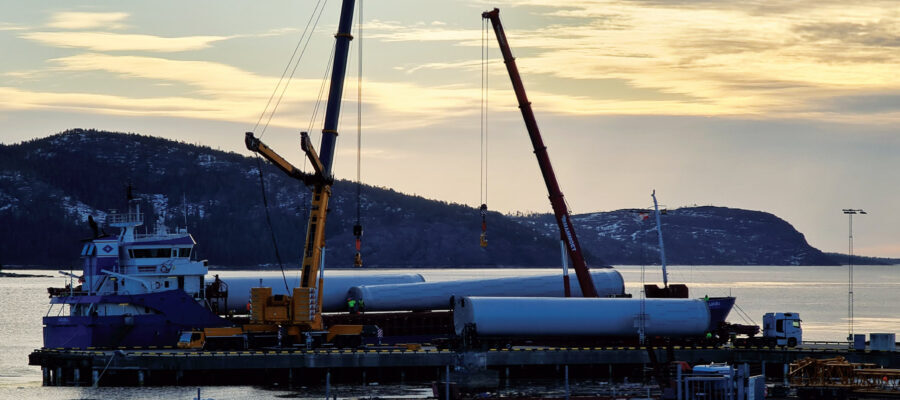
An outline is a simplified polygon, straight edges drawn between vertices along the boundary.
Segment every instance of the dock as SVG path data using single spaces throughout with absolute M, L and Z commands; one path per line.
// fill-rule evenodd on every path
M 841 356 L 852 362 L 874 364 L 886 368 L 900 368 L 900 352 L 857 350 L 837 345 L 812 345 L 793 348 L 767 347 L 724 348 L 671 346 L 667 347 L 518 347 L 497 349 L 458 351 L 427 346 L 415 349 L 372 346 L 356 349 L 289 349 L 233 351 L 196 351 L 167 348 L 73 349 L 37 349 L 29 357 L 29 364 L 42 366 L 44 386 L 109 386 L 259 384 L 303 384 L 310 385 L 345 382 L 357 383 L 424 382 L 439 380 L 484 379 L 495 381 L 551 375 L 563 368 L 574 377 L 617 378 L 638 376 L 654 362 L 683 361 L 693 364 L 716 362 L 735 365 L 748 364 L 750 368 L 770 378 L 782 378 L 791 362 L 809 357 L 822 359 Z

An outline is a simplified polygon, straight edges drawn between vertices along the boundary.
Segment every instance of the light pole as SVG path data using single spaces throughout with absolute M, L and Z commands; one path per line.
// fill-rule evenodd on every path
M 853 254 L 853 226 L 852 222 L 854 214 L 867 214 L 863 209 L 842 209 L 843 213 L 848 215 L 849 219 L 849 233 L 848 237 L 849 245 L 848 263 L 849 269 L 848 298 L 848 341 L 853 342 L 853 321 L 854 317 L 853 308 L 853 299 L 854 295 L 853 288 L 853 264 L 852 260 Z

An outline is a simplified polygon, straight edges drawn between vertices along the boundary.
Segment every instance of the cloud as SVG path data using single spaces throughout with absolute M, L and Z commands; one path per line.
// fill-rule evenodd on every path
M 389 42 L 408 41 L 473 41 L 476 46 L 480 43 L 481 34 L 479 30 L 469 29 L 456 29 L 444 28 L 445 24 L 441 23 L 433 23 L 429 25 L 423 24 L 417 24 L 413 28 L 407 25 L 396 21 L 383 21 L 375 20 L 366 22 L 366 37 L 372 39 L 378 39 Z
M 896 21 L 882 20 L 862 22 L 839 22 L 835 23 L 823 22 L 796 26 L 794 30 L 808 40 L 819 42 L 837 42 L 858 44 L 867 46 L 886 47 L 900 47 L 900 25 Z
M 16 25 L 4 22 L 0 22 L 0 31 L 19 31 L 28 29 L 27 27 L 23 26 Z
M 77 30 L 78 29 L 94 29 L 98 28 L 109 29 L 122 29 L 127 26 L 121 23 L 121 22 L 129 17 L 129 14 L 124 12 L 59 12 L 52 15 L 47 25 L 52 28 Z
M 229 65 L 206 61 L 191 61 L 139 56 L 119 56 L 95 53 L 87 53 L 49 60 L 55 65 L 49 73 L 57 74 L 91 72 L 104 72 L 121 79 L 132 80 L 131 87 L 136 87 L 143 81 L 156 86 L 176 83 L 187 87 L 177 96 L 155 97 L 130 97 L 117 94 L 115 87 L 111 86 L 112 94 L 60 93 L 42 91 L 32 91 L 8 87 L 0 89 L 0 98 L 17 99 L 15 103 L 0 103 L 0 109 L 32 109 L 41 108 L 75 110 L 100 114 L 168 116 L 248 122 L 256 121 L 278 78 L 258 75 Z M 450 118 L 477 112 L 477 108 L 471 106 L 480 94 L 477 89 L 451 86 L 428 88 L 408 82 L 386 82 L 365 80 L 364 98 L 367 115 L 367 127 L 389 127 L 393 129 L 410 129 L 432 125 Z M 298 117 L 310 111 L 317 96 L 320 80 L 294 78 L 285 101 L 272 123 L 279 126 L 305 126 L 307 122 Z M 347 80 L 345 93 L 356 92 L 356 80 Z
M 838 112 L 843 111 L 847 111 L 866 114 L 871 113 L 900 112 L 900 94 L 894 93 L 877 93 L 873 94 L 866 94 L 842 96 L 826 100 L 824 105 L 834 111 Z
M 31 40 L 50 46 L 56 47 L 83 48 L 95 51 L 137 51 L 160 52 L 179 52 L 197 50 L 210 47 L 212 43 L 233 38 L 229 36 L 200 36 L 178 37 L 169 38 L 142 34 L 124 34 L 105 32 L 30 32 L 19 35 L 24 39 Z
M 540 7 L 534 12 L 549 22 L 536 29 L 518 29 L 507 27 L 506 32 L 521 72 L 525 77 L 536 74 L 581 81 L 613 79 L 624 81 L 636 91 L 619 99 L 621 113 L 641 112 L 665 115 L 737 115 L 779 118 L 808 117 L 846 120 L 857 116 L 847 115 L 837 116 L 832 108 L 822 108 L 823 101 L 856 90 L 900 91 L 895 72 L 900 56 L 895 50 L 900 43 L 900 17 L 887 2 L 799 1 L 783 7 L 768 7 L 768 2 L 742 3 L 707 1 L 581 1 L 560 9 L 556 0 L 502 1 L 501 7 Z M 389 22 L 377 26 L 374 36 L 386 41 L 453 41 L 462 46 L 480 46 L 480 31 L 437 27 L 401 28 Z M 428 63 L 405 70 L 410 74 L 419 70 L 469 70 L 480 61 L 471 59 Z M 578 101 L 570 113 L 595 112 L 617 112 L 610 104 L 587 97 Z M 655 94 L 678 95 L 687 100 L 660 99 Z M 883 122 L 896 120 L 896 114 L 885 112 Z M 632 95 L 645 96 L 637 101 L 631 99 Z M 497 46 L 491 34 L 491 46 Z

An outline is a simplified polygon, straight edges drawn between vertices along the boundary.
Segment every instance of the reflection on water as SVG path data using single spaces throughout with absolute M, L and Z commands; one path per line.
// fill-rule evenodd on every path
M 690 287 L 692 297 L 733 295 L 737 297 L 737 306 L 751 318 L 748 322 L 740 318 L 738 310 L 731 312 L 729 322 L 761 324 L 762 315 L 767 312 L 799 312 L 804 322 L 804 338 L 808 340 L 845 340 L 848 332 L 848 267 L 794 267 L 772 266 L 730 267 L 714 266 L 669 266 L 669 283 L 684 283 Z M 118 389 L 41 388 L 41 370 L 27 365 L 27 356 L 33 349 L 41 347 L 42 339 L 41 319 L 47 312 L 47 286 L 64 286 L 67 280 L 61 277 L 49 278 L 0 278 L 0 354 L 0 398 L 41 398 L 45 399 L 100 398 L 138 398 L 157 397 L 185 399 L 196 396 L 196 389 L 178 388 Z M 896 310 L 900 300 L 900 266 L 854 266 L 854 333 L 900 333 L 900 319 Z M 537 275 L 558 273 L 560 269 L 400 269 L 378 270 L 378 273 L 421 273 L 427 281 Z M 317 392 L 292 391 L 274 392 L 266 388 L 232 387 L 204 388 L 203 398 L 272 398 L 318 396 Z M 626 291 L 639 298 L 642 278 L 647 283 L 662 284 L 660 267 L 621 266 L 616 269 L 621 272 L 626 282 Z M 227 281 L 228 276 L 280 275 L 281 271 L 219 271 L 220 276 Z M 422 396 L 423 387 L 407 387 L 413 397 Z M 333 270 L 328 274 L 351 275 L 359 272 L 353 270 Z M 55 276 L 55 270 L 35 272 Z

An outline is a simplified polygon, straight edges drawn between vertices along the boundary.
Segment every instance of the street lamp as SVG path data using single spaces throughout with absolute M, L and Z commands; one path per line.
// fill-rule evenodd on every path
M 854 317 L 853 308 L 853 299 L 854 295 L 853 288 L 853 265 L 852 261 L 853 253 L 853 226 L 852 222 L 854 214 L 867 214 L 863 209 L 842 209 L 843 213 L 848 215 L 849 219 L 849 236 L 848 234 L 849 246 L 848 262 L 849 270 L 848 299 L 848 341 L 853 342 L 853 321 Z

